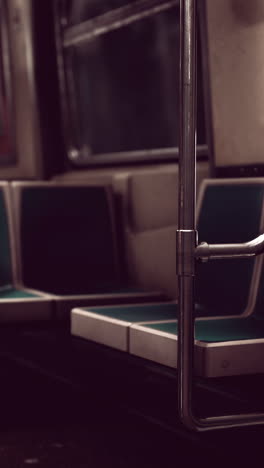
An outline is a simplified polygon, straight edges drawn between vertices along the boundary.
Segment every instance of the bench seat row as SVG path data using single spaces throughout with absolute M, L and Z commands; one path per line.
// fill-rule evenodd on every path
M 70 317 L 70 309 L 76 305 L 85 306 L 164 300 L 164 295 L 157 291 L 146 291 L 123 280 L 121 268 L 122 261 L 117 238 L 113 194 L 109 185 L 99 185 L 63 184 L 52 182 L 0 182 L 0 322 L 36 320 L 62 319 Z
M 197 264 L 196 286 L 195 323 L 195 369 L 197 374 L 206 377 L 215 377 L 264 372 L 264 363 L 262 356 L 264 349 L 264 269 L 262 256 L 243 259 L 227 259 Z M 118 305 L 105 307 L 73 308 L 71 315 L 71 330 L 73 335 L 83 339 L 91 340 L 166 366 L 177 367 L 177 352 L 178 306 L 176 302 L 162 302 L 164 303 Z M 206 241 L 210 243 L 226 243 L 245 242 L 258 236 L 264 229 L 263 205 L 264 197 L 264 179 L 229 179 L 203 181 L 198 202 L 198 211 L 197 227 L 200 241 Z

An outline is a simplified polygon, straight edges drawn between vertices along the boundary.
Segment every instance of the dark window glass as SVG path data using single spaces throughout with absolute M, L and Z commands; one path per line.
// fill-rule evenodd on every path
M 107 33 L 88 42 L 73 46 L 65 51 L 67 68 L 69 109 L 72 130 L 74 129 L 73 147 L 77 147 L 86 156 L 100 154 L 174 147 L 178 147 L 179 108 L 179 6 Z M 198 50 L 198 144 L 205 144 L 205 132 L 203 98 L 200 58 L 200 46 Z M 120 1 L 82 2 L 83 12 L 93 4 L 111 8 Z M 79 20 L 84 19 L 85 15 L 80 13 Z

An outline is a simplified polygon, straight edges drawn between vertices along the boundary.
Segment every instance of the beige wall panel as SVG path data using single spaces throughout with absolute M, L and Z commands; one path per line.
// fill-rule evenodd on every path
M 173 227 L 139 233 L 127 232 L 127 257 L 129 272 L 133 282 L 142 287 L 147 289 L 162 290 L 171 297 L 175 298 L 177 294 L 176 259 L 176 226 Z
M 177 225 L 178 219 L 178 181 L 179 177 L 178 170 L 178 165 L 173 168 L 169 167 L 165 167 L 162 171 L 158 172 L 150 171 L 137 174 L 130 174 L 128 182 L 128 197 L 129 201 L 128 208 L 130 229 L 135 232 L 140 232 L 158 229 L 175 225 Z M 200 162 L 197 166 L 197 190 L 199 190 L 201 180 L 209 176 L 209 172 L 208 163 Z
M 244 165 L 258 163 L 264 163 L 264 31 L 264 0 L 206 0 L 208 20 L 209 68 L 211 83 L 211 92 L 215 157 L 216 166 Z

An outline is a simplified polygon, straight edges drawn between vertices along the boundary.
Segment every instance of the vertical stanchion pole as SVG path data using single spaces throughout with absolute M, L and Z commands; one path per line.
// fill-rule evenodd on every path
M 180 72 L 180 133 L 179 156 L 179 193 L 178 226 L 176 242 L 177 256 L 177 267 L 179 294 L 179 318 L 178 351 L 178 382 L 179 410 L 182 421 L 187 426 L 193 429 L 193 417 L 191 413 L 192 401 L 192 384 L 194 337 L 194 285 L 195 263 L 194 253 L 197 243 L 197 233 L 195 229 L 196 176 L 196 0 L 181 0 L 181 17 Z
M 202 431 L 222 428 L 248 426 L 264 424 L 264 413 L 255 413 L 237 414 L 198 419 L 192 414 L 192 402 L 194 351 L 194 288 L 195 266 L 195 252 L 197 245 L 197 233 L 195 229 L 196 168 L 196 20 L 196 0 L 181 0 L 181 39 L 180 70 L 180 133 L 179 156 L 179 217 L 176 241 L 178 282 L 179 290 L 179 321 L 178 344 L 178 381 L 179 411 L 182 422 L 190 429 Z

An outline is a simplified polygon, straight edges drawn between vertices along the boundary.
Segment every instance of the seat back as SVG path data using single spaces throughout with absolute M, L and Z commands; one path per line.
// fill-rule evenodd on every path
M 9 187 L 7 182 L 0 182 L 0 290 L 13 284 L 14 262 L 12 244 L 13 234 L 13 230 L 11 222 L 10 210 L 11 210 Z
M 198 205 L 198 218 L 197 227 L 199 235 L 199 242 L 205 241 L 209 243 L 227 243 L 246 242 L 258 236 L 262 229 L 264 179 L 248 179 L 206 180 L 202 184 Z M 204 315 L 232 315 L 239 314 L 246 310 L 248 304 L 254 302 L 251 297 L 255 290 L 253 273 L 256 261 L 253 257 L 245 259 L 234 259 L 214 260 L 207 263 L 201 263 L 197 264 L 196 301 L 204 310 Z
M 18 255 L 20 267 L 20 278 L 25 286 L 51 292 L 55 294 L 85 294 L 111 290 L 119 284 L 117 253 L 113 215 L 113 203 L 110 187 L 103 185 L 84 185 L 62 184 L 52 182 L 32 183 L 14 182 L 12 186 L 16 215 L 16 228 L 18 240 Z

